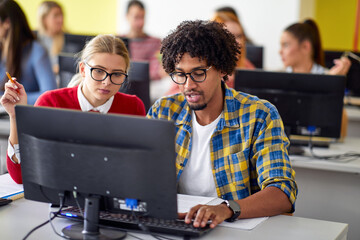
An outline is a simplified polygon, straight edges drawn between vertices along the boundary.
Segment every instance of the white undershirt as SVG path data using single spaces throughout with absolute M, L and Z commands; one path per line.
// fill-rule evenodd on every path
M 221 117 L 221 114 L 211 123 L 207 125 L 203 126 L 198 123 L 194 111 L 192 111 L 192 147 L 189 159 L 180 177 L 179 184 L 179 193 L 191 195 L 214 197 L 218 197 L 217 196 L 216 188 L 214 178 L 212 172 L 212 166 L 210 156 L 210 143 L 211 137 Z

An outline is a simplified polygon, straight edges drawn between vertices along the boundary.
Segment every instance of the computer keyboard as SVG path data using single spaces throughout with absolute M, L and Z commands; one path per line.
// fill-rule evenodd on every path
M 127 230 L 142 230 L 139 226 L 140 223 L 146 226 L 150 232 L 184 236 L 195 237 L 199 237 L 203 235 L 212 230 L 209 226 L 209 224 L 203 228 L 196 228 L 191 224 L 187 224 L 181 220 L 167 220 L 147 217 L 141 216 L 136 217 L 130 214 L 114 213 L 105 212 L 101 211 L 99 218 L 99 224 L 111 227 L 114 227 Z M 83 219 L 80 212 L 78 208 L 74 207 L 70 207 L 60 212 L 60 216 L 72 219 L 82 220 Z

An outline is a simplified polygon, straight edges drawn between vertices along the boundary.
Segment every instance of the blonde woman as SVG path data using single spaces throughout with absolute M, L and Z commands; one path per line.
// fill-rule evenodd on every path
M 64 43 L 64 14 L 61 6 L 57 2 L 53 1 L 45 1 L 40 4 L 38 11 L 38 38 L 43 44 L 47 49 L 51 57 L 51 60 L 54 73 L 58 73 L 59 69 L 58 62 L 58 54 L 62 51 Z
M 126 81 L 130 63 L 129 55 L 124 43 L 118 38 L 113 35 L 99 35 L 91 40 L 85 47 L 81 54 L 79 65 L 79 72 L 81 76 L 81 81 L 79 85 L 71 88 L 65 88 L 49 91 L 42 94 L 36 102 L 34 106 L 41 106 L 80 110 L 85 112 L 90 111 L 96 111 L 104 114 L 111 113 L 118 114 L 145 115 L 145 108 L 143 103 L 138 97 L 118 92 L 121 86 Z M 1 99 L 1 103 L 9 115 L 10 119 L 10 132 L 7 156 L 7 163 L 8 171 L 15 182 L 22 183 L 19 152 L 16 123 L 16 118 L 14 108 L 16 104 L 27 104 L 27 96 L 23 86 L 20 83 L 8 81 L 5 86 L 5 93 Z

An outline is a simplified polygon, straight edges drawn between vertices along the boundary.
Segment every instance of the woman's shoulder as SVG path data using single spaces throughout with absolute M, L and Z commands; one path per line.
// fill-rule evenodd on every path
M 77 98 L 77 87 L 74 87 L 70 88 L 63 88 L 51 90 L 47 91 L 40 95 L 35 104 L 35 105 L 40 106 L 47 106 L 51 105 L 50 102 L 58 103 L 62 102 L 66 102 L 70 101 L 70 102 L 74 101 L 74 98 Z

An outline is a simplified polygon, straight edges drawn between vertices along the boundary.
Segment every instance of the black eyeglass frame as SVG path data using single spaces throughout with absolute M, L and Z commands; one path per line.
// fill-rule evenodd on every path
M 206 69 L 205 67 L 205 69 L 199 68 L 195 69 L 192 71 L 188 73 L 180 72 L 173 72 L 169 74 L 171 78 L 175 83 L 179 85 L 183 85 L 187 82 L 188 78 L 187 74 L 188 75 L 189 75 L 192 80 L 192 81 L 200 83 L 205 81 L 207 77 L 207 71 L 211 69 L 212 66 L 210 66 L 210 67 Z M 200 80 L 195 80 L 191 74 L 195 71 L 197 71 L 200 70 L 204 71 L 205 76 L 204 79 L 199 81 Z M 184 73 L 185 75 L 185 81 L 182 83 L 178 83 L 180 82 L 175 81 L 173 77 L 176 73 Z
M 124 84 L 127 80 L 128 78 L 128 74 L 121 72 L 117 72 L 109 73 L 106 71 L 100 68 L 96 68 L 92 67 L 86 62 L 83 63 L 90 69 L 90 75 L 93 80 L 96 81 L 102 82 L 103 81 L 109 76 L 110 78 L 111 83 L 115 85 L 120 85 Z M 96 69 L 98 69 L 106 73 L 105 77 L 101 80 L 95 79 L 93 76 L 93 75 L 92 71 Z M 113 82 L 111 78 L 113 74 L 121 74 L 125 76 L 125 77 L 124 81 L 120 84 L 116 83 Z

